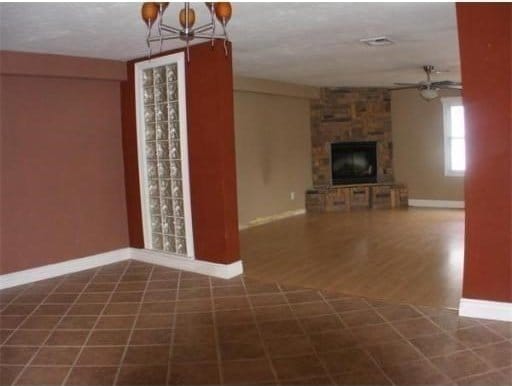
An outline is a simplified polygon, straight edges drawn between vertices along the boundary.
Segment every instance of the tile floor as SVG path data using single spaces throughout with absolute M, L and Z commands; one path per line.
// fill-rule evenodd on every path
M 221 280 L 133 261 L 129 261 L 6 290 L 0 292 L 0 380 L 2 385 L 114 385 L 237 384 L 464 384 L 503 385 L 512 383 L 512 323 L 459 318 L 455 311 L 389 303 L 244 278 Z

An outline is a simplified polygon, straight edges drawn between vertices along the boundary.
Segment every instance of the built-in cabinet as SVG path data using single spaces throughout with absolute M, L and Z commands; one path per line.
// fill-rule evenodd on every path
M 309 211 L 345 211 L 361 209 L 380 208 L 391 208 L 406 207 L 408 204 L 408 193 L 407 189 L 404 185 L 391 183 L 378 183 L 374 184 L 364 184 L 336 186 L 325 188 L 314 189 L 306 191 L 306 209 Z

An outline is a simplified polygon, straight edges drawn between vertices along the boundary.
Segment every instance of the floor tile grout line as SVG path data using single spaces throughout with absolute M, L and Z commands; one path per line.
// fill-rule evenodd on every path
M 58 326 L 62 321 L 67 316 L 78 299 L 99 271 L 101 269 L 96 269 L 93 274 L 86 283 L 83 287 L 82 290 L 72 303 L 69 303 L 67 310 L 63 313 L 56 324 L 52 328 L 43 342 L 39 344 L 38 348 L 31 357 L 22 370 L 13 381 L 12 384 L 15 385 L 23 375 L 27 368 L 29 368 L 32 363 L 48 341 L 52 334 L 56 331 Z M 54 289 L 54 290 L 68 278 L 70 277 L 67 274 L 60 283 Z M 53 291 L 44 299 L 45 300 L 55 291 Z M 45 304 L 43 300 L 40 304 Z
M 324 362 L 321 358 L 319 354 L 317 349 L 313 343 L 310 336 L 306 331 L 303 325 L 298 317 L 295 313 L 293 309 L 292 305 L 289 301 L 288 297 L 286 296 L 286 292 L 283 291 L 279 283 L 276 284 L 282 293 L 285 299 L 288 307 L 293 316 L 294 319 L 298 324 L 301 330 L 306 337 L 312 348 L 314 353 L 314 355 L 321 365 L 325 373 L 333 385 L 336 384 L 335 380 L 333 376 Z M 316 292 L 319 293 L 319 291 Z
M 113 382 L 113 385 L 117 385 L 118 380 L 126 355 L 128 351 L 133 334 L 141 312 L 144 298 L 147 289 L 151 281 L 151 277 L 155 269 L 154 265 L 151 269 L 147 279 L 145 287 L 139 302 L 138 303 L 137 314 L 136 312 L 125 346 L 124 344 L 124 349 L 119 361 Z
M 281 384 L 278 376 L 277 371 L 274 365 L 267 347 L 266 346 L 256 315 L 254 308 L 248 294 L 247 287 L 245 280 L 245 276 L 241 280 L 247 299 L 254 324 L 255 324 L 259 339 L 259 341 L 262 346 L 264 352 L 265 358 L 270 367 L 272 373 L 277 386 Z
M 24 288 L 8 302 L 4 304 L 4 307 L 2 307 L 0 313 L 4 311 L 8 306 L 13 305 L 16 299 L 17 299 L 22 296 L 25 292 L 31 288 L 32 288 L 37 285 L 37 282 L 35 282 L 28 284 L 27 288 Z M 46 296 L 43 300 L 38 303 L 19 303 L 22 304 L 40 304 L 47 298 Z M 54 288 L 54 290 L 57 286 L 57 284 Z
M 64 275 L 53 288 L 41 302 L 37 304 L 35 308 L 28 314 L 26 316 L 24 315 L 4 315 L 7 316 L 25 316 L 25 317 L 8 336 L 5 340 L 3 344 L 1 345 L 0 346 L 4 346 L 13 335 L 19 330 L 24 330 L 20 328 L 30 317 L 34 316 L 36 312 L 48 297 L 51 296 L 59 285 L 66 280 L 67 276 L 68 275 Z M 27 288 L 27 289 L 32 288 L 32 286 Z M 40 329 L 43 330 L 48 330 L 46 329 Z
M 423 313 L 422 314 L 426 315 L 426 319 L 428 320 L 441 330 L 444 333 L 448 335 L 458 343 L 464 346 L 464 350 L 457 350 L 456 352 L 446 355 L 441 355 L 429 358 L 430 359 L 434 359 L 441 358 L 458 353 L 466 351 L 469 351 L 475 355 L 479 359 L 485 363 L 493 371 L 500 370 L 500 368 L 496 366 L 485 358 L 476 352 L 476 349 L 488 347 L 497 344 L 509 341 L 505 338 L 500 341 L 491 343 L 487 343 L 480 346 L 475 346 L 473 347 L 468 345 L 453 335 L 452 331 L 447 330 L 437 323 L 429 316 Z M 495 333 L 487 327 L 487 326 L 476 321 L 476 325 L 462 328 L 460 330 L 470 329 L 476 327 L 482 327 L 489 331 Z M 470 375 L 465 377 L 459 378 L 457 380 L 478 375 L 486 374 L 489 370 L 482 373 L 478 373 Z M 415 310 L 418 307 L 411 305 Z M 494 333 L 501 337 L 503 336 Z M 418 309 L 420 312 L 422 311 Z
M 384 370 L 376 360 L 367 349 L 363 347 L 359 347 L 369 358 L 372 362 L 374 364 L 384 377 L 386 379 L 390 382 L 391 385 L 395 385 L 395 382 L 386 374 Z M 340 322 L 347 328 L 351 334 L 353 329 L 349 326 L 347 324 L 343 319 L 340 314 L 336 311 L 330 302 L 325 298 L 324 294 L 320 291 L 318 291 L 318 292 L 320 296 L 324 301 L 331 309 L 334 313 Z M 364 301 L 369 304 L 366 300 Z
M 131 264 L 131 260 L 128 260 L 122 272 L 119 276 L 115 286 L 110 293 L 94 324 L 90 329 L 75 359 L 65 377 L 61 385 L 66 385 L 67 382 L 75 366 L 77 366 L 78 361 L 88 342 L 91 336 L 103 314 L 114 294 L 117 288 L 121 282 L 123 277 L 128 270 Z
M 173 312 L 172 321 L 172 329 L 171 336 L 168 353 L 168 364 L 166 376 L 166 385 L 169 385 L 172 379 L 172 369 L 174 361 L 173 360 L 173 354 L 176 331 L 177 312 L 176 307 Z M 177 285 L 175 292 L 175 307 L 177 302 L 179 298 L 179 293 L 181 286 L 181 280 L 182 272 L 178 271 Z
M 213 287 L 211 277 L 209 281 L 210 285 L 210 292 L 211 310 L 213 321 L 214 338 L 216 349 L 217 364 L 220 384 L 223 385 L 224 383 L 224 376 L 222 366 L 222 357 L 220 347 L 220 343 L 216 320 L 216 314 L 215 301 Z
M 449 376 L 443 371 L 429 358 L 417 347 L 406 337 L 383 315 L 378 311 L 378 309 L 373 310 L 378 313 L 381 318 L 383 318 L 386 322 L 404 341 L 411 347 L 425 360 L 435 369 L 449 380 L 452 382 L 456 381 Z M 438 326 L 436 325 L 436 327 L 440 327 Z M 413 362 L 415 361 L 410 361 Z

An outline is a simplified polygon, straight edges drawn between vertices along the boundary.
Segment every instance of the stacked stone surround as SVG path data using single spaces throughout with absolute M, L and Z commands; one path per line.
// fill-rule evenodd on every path
M 378 88 L 322 88 L 320 94 L 320 98 L 311 101 L 312 161 L 313 183 L 315 187 L 330 185 L 330 144 L 334 142 L 377 141 L 377 157 L 378 169 L 377 176 L 378 182 L 393 182 L 392 157 L 392 133 L 391 128 L 390 93 L 388 89 Z

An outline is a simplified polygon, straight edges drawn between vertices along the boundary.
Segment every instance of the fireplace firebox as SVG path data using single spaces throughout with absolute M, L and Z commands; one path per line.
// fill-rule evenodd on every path
M 331 177 L 332 185 L 358 184 L 361 183 L 377 183 L 377 142 L 338 142 L 336 143 L 331 143 L 330 155 L 331 163 Z

